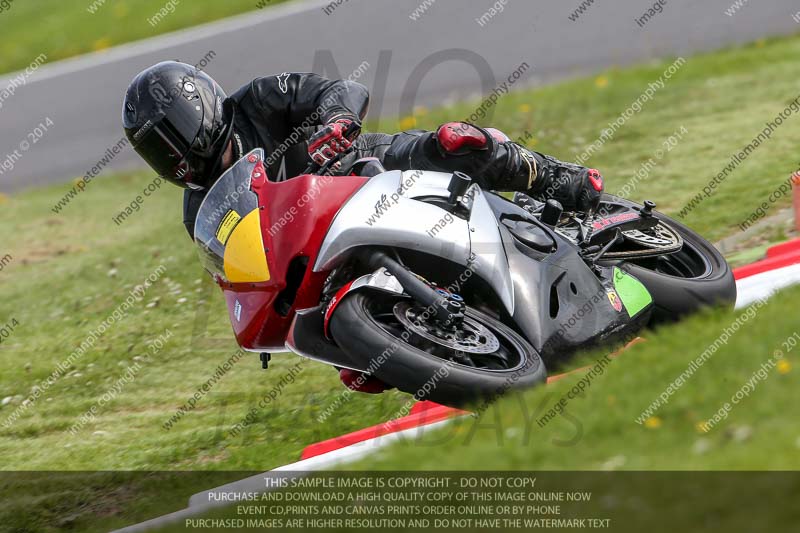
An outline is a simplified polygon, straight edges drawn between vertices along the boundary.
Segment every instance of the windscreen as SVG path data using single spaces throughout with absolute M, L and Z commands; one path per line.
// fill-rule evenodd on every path
M 217 274 L 227 281 L 231 281 L 226 273 L 226 248 L 238 225 L 252 213 L 257 219 L 258 198 L 256 194 L 250 190 L 251 175 L 256 163 L 263 159 L 263 151 L 258 149 L 246 155 L 225 172 L 210 189 L 203 201 L 197 215 L 194 231 L 195 240 L 203 266 L 212 274 Z M 229 264 L 238 254 L 229 253 L 227 257 Z M 229 273 L 236 265 L 228 264 L 227 269 Z M 263 255 L 263 249 L 254 252 Z

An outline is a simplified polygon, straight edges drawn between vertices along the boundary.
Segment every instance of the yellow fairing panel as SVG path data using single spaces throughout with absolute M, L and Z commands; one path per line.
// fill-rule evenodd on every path
M 260 223 L 259 210 L 255 209 L 245 216 L 234 228 L 227 239 L 224 252 L 224 271 L 226 280 L 234 283 L 241 282 L 263 282 L 271 280 L 263 244 Z

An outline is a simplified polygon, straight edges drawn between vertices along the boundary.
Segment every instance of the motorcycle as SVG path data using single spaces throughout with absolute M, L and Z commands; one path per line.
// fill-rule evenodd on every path
M 545 382 L 548 368 L 559 365 L 580 348 L 617 342 L 645 328 L 692 312 L 703 306 L 734 303 L 737 290 L 730 267 L 714 247 L 687 227 L 656 211 L 653 202 L 639 204 L 606 194 L 595 214 L 566 213 L 556 201 L 540 202 L 518 192 L 513 200 L 481 188 L 470 176 L 427 171 L 386 171 L 376 158 L 359 159 L 329 176 L 330 169 L 345 160 L 340 157 L 285 182 L 268 181 L 262 149 L 255 149 L 230 167 L 208 192 L 198 212 L 194 235 L 202 263 L 223 291 L 236 340 L 242 348 L 259 353 L 266 369 L 272 352 L 288 350 L 309 359 L 370 375 L 415 397 L 454 406 Z

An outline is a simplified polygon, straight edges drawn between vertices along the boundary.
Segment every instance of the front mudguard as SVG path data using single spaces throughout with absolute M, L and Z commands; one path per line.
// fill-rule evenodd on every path
M 344 298 L 353 292 L 368 290 L 394 294 L 403 294 L 402 286 L 384 267 L 370 274 L 364 275 L 343 286 L 336 294 L 327 305 L 322 305 L 298 311 L 292 323 L 286 343 L 287 349 L 304 357 L 341 368 L 346 368 L 365 373 L 366 368 L 362 361 L 354 361 L 331 340 L 328 334 L 328 328 L 330 320 L 335 310 Z

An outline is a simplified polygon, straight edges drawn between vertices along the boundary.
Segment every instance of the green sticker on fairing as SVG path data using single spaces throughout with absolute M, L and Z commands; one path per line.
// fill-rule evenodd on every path
M 620 269 L 615 267 L 613 273 L 613 279 L 614 287 L 630 316 L 634 317 L 653 302 L 652 296 L 643 284 L 636 278 Z

